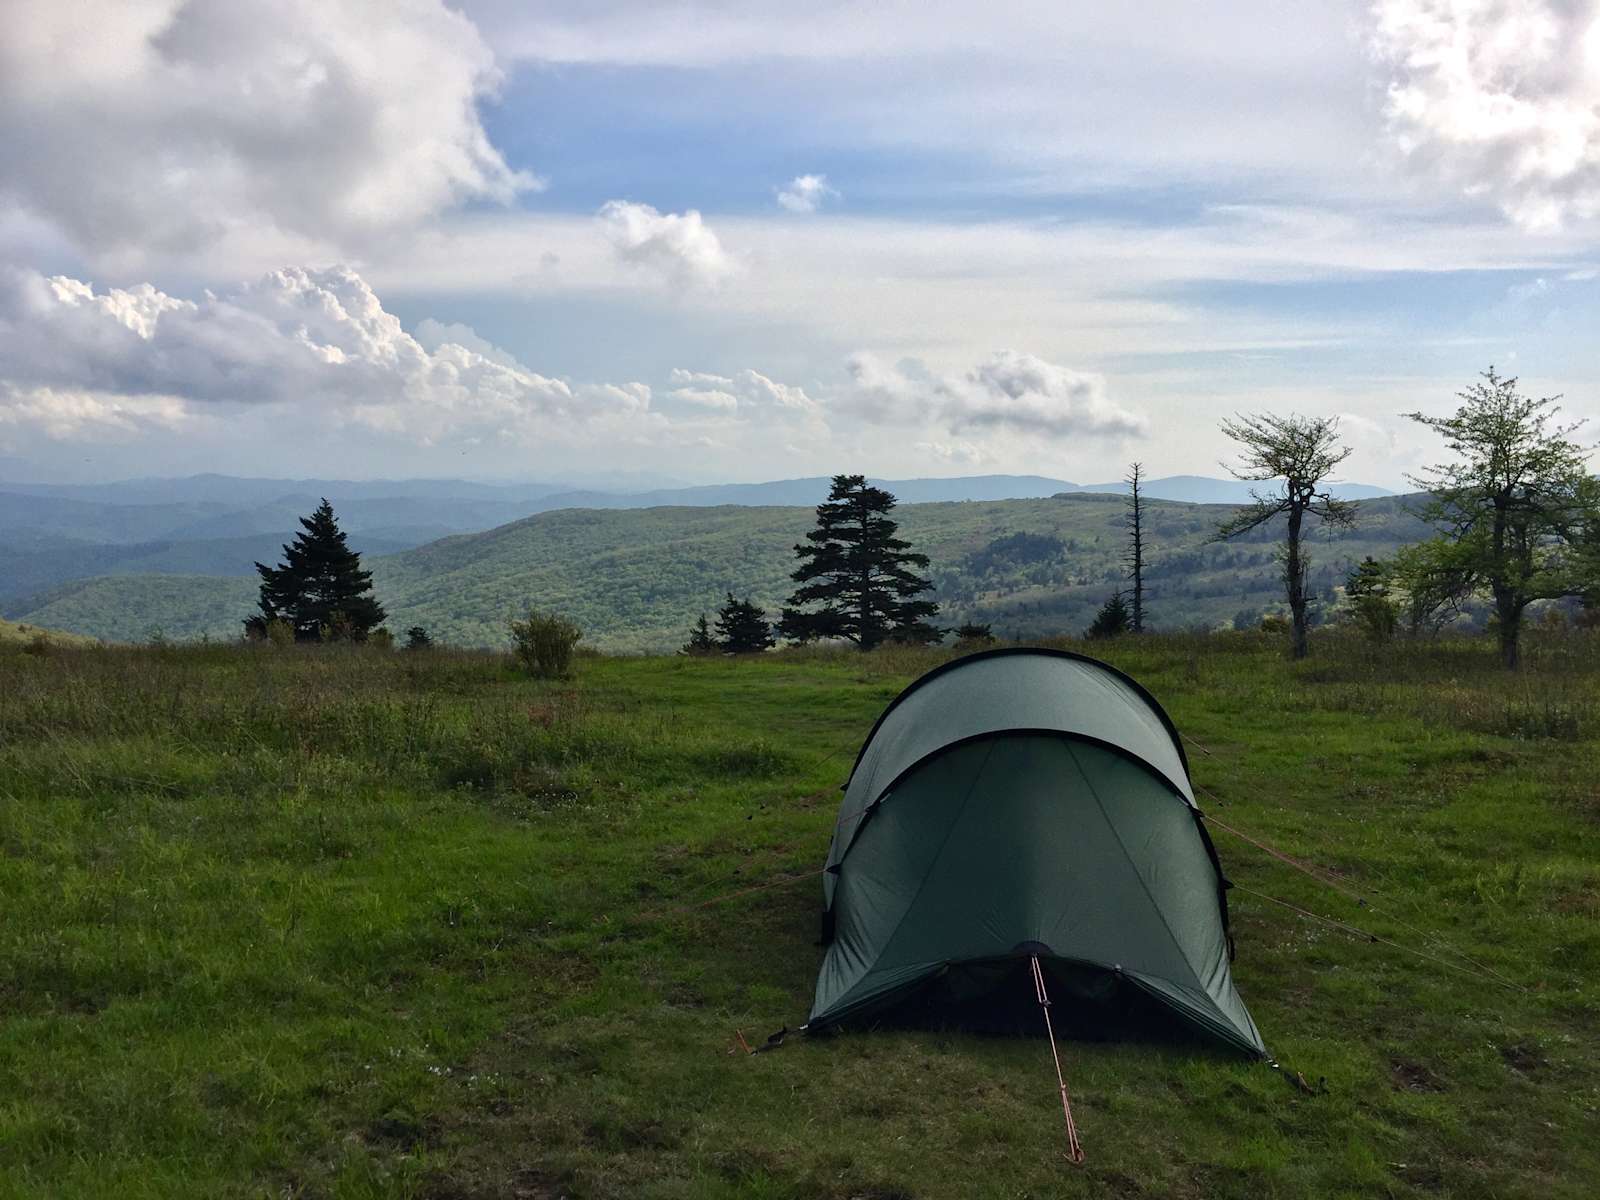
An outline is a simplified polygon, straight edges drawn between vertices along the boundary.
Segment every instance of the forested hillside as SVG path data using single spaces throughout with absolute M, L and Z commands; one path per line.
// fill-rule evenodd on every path
M 723 507 L 551 511 L 478 534 L 452 537 L 369 562 L 392 629 L 420 623 L 445 641 L 466 645 L 502 645 L 507 615 L 530 604 L 564 613 L 580 623 L 590 644 L 612 651 L 661 650 L 681 643 L 692 620 L 732 590 L 774 610 L 790 590 L 793 546 L 813 523 L 810 507 Z M 1082 493 L 1042 499 L 905 505 L 897 509 L 903 532 L 928 556 L 946 624 L 966 619 L 993 622 L 998 633 L 1023 636 L 1081 630 L 1107 595 L 1120 586 L 1124 505 L 1119 497 Z M 1149 504 L 1149 618 L 1156 629 L 1251 620 L 1281 599 L 1274 529 L 1224 546 L 1204 542 L 1231 507 L 1154 501 Z M 141 640 L 157 629 L 168 637 L 234 637 L 253 602 L 254 581 L 169 575 L 130 575 L 66 585 L 11 618 L 118 640 Z M 1354 562 L 1366 554 L 1383 555 L 1425 534 L 1401 497 L 1364 501 L 1357 529 L 1311 540 L 1313 588 L 1327 598 Z

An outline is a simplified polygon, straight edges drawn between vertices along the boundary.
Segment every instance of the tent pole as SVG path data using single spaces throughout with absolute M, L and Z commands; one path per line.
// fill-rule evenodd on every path
M 1067 1160 L 1075 1165 L 1081 1165 L 1086 1159 L 1079 1141 L 1071 1108 L 1068 1089 L 1063 1073 L 1054 1037 L 1050 1013 L 1050 1003 L 1043 974 L 1037 955 L 1031 955 L 1030 959 L 1037 1000 L 1041 1007 L 1054 1062 L 1063 1109 L 1068 1143 Z

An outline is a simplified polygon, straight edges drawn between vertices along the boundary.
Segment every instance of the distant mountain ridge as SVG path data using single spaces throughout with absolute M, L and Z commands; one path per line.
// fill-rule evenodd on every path
M 826 496 L 831 477 L 819 476 L 751 483 L 730 483 L 640 490 L 579 488 L 557 483 L 491 483 L 452 479 L 369 480 L 258 478 L 208 474 L 180 478 L 127 480 L 101 484 L 0 483 L 0 494 L 73 504 L 98 504 L 119 507 L 207 507 L 217 515 L 327 498 L 336 505 L 436 505 L 450 510 L 454 520 L 470 520 L 473 503 L 503 519 L 561 508 L 636 508 L 661 506 L 766 505 L 788 506 L 820 503 Z M 869 482 L 892 491 L 902 503 L 1036 498 L 1068 492 L 1126 492 L 1124 481 L 1085 485 L 1059 478 L 1031 475 L 986 475 L 892 479 L 872 477 Z M 1200 503 L 1244 502 L 1253 484 L 1190 474 L 1151 478 L 1144 485 L 1150 498 Z M 1357 499 L 1395 494 L 1372 484 L 1335 484 L 1335 494 Z M 0 533 L 16 522 L 0 509 Z M 260 530 L 236 530 L 222 536 Z
M 542 513 L 480 533 L 454 536 L 366 562 L 394 630 L 420 623 L 441 640 L 461 645 L 505 645 L 506 617 L 531 605 L 563 613 L 579 623 L 589 643 L 611 651 L 663 651 L 679 645 L 700 612 L 712 612 L 730 590 L 774 611 L 792 590 L 793 546 L 816 520 L 810 506 L 703 505 L 622 509 L 565 509 Z M 986 620 L 1007 637 L 1081 631 L 1106 596 L 1124 585 L 1124 503 L 1113 494 L 1069 491 L 1045 498 L 906 505 L 897 510 L 903 535 L 928 556 L 943 624 Z M 1279 529 L 1269 528 L 1225 546 L 1207 540 L 1233 507 L 1153 500 L 1147 513 L 1149 609 L 1154 628 L 1250 622 L 1282 599 Z M 170 637 L 236 637 L 255 600 L 255 579 L 164 573 L 105 576 L 71 581 L 21 604 L 0 605 L 9 618 L 119 640 L 142 640 L 158 630 Z M 1407 497 L 1365 502 L 1353 531 L 1311 530 L 1312 588 L 1326 600 L 1362 555 L 1384 556 L 1427 535 Z
M 538 514 L 563 510 L 623 511 L 662 508 L 758 507 L 811 508 L 826 498 L 831 478 L 822 476 L 744 484 L 722 484 L 640 491 L 586 491 L 539 483 L 501 484 L 454 480 L 347 481 L 198 475 L 180 479 L 141 479 L 102 484 L 0 484 L 0 612 L 22 611 L 77 580 L 145 574 L 250 577 L 255 561 L 275 560 L 278 549 L 322 496 L 329 498 L 357 550 L 370 555 L 394 553 L 451 536 L 492 530 Z M 871 480 L 907 505 L 957 502 L 980 503 L 1123 491 L 1124 483 L 1086 485 L 1040 475 L 980 475 L 974 476 Z M 1151 479 L 1144 490 L 1149 499 L 1207 503 L 1247 501 L 1250 484 L 1192 476 Z M 1366 499 L 1384 492 L 1365 485 L 1345 485 L 1340 494 Z

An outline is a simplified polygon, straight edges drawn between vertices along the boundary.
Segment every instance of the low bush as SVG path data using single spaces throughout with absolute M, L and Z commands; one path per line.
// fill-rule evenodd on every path
M 570 675 L 575 648 L 582 635 L 578 626 L 560 615 L 542 613 L 530 608 L 522 619 L 511 619 L 509 626 L 513 644 L 513 653 L 520 666 L 533 676 L 540 678 L 564 678 Z

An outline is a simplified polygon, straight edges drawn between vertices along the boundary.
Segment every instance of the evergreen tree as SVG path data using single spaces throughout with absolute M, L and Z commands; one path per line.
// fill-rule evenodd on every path
M 433 646 L 433 640 L 424 627 L 417 625 L 409 628 L 406 633 L 405 649 L 413 651 L 427 650 Z
M 707 656 L 718 653 L 720 648 L 712 636 L 706 615 L 702 613 L 693 627 L 689 639 L 681 649 L 681 653 L 691 656 Z
M 795 552 L 802 565 L 790 577 L 800 584 L 783 610 L 780 631 L 788 639 L 802 642 L 820 638 L 840 638 L 855 642 L 860 649 L 868 650 L 889 639 L 922 643 L 938 642 L 943 633 L 926 620 L 938 613 L 938 604 L 919 597 L 933 589 L 930 582 L 911 568 L 927 568 L 928 557 L 911 551 L 909 543 L 896 537 L 897 523 L 887 515 L 897 501 L 888 491 L 868 486 L 861 475 L 835 475 L 827 501 L 817 507 L 817 527 L 806 535 L 808 544 L 796 545 Z M 805 612 L 799 606 L 815 604 L 821 607 Z
M 716 626 L 718 636 L 717 645 L 725 654 L 758 653 L 769 649 L 775 644 L 765 611 L 748 600 L 736 600 L 730 591 L 725 605 L 719 610 Z
M 258 613 L 244 620 L 247 635 L 265 637 L 269 623 L 282 620 L 293 628 L 295 641 L 342 640 L 363 641 L 386 617 L 386 612 L 371 593 L 371 574 L 360 567 L 360 555 L 348 547 L 345 533 L 340 530 L 330 504 L 324 498 L 315 512 L 299 521 L 303 529 L 291 543 L 283 546 L 284 562 L 278 567 L 254 564 L 261 578 Z
M 1398 623 L 1398 608 L 1392 596 L 1391 565 L 1368 556 L 1352 569 L 1345 582 L 1345 595 L 1350 604 L 1353 618 L 1371 640 L 1381 642 L 1392 638 Z
M 1131 628 L 1131 617 L 1123 592 L 1117 591 L 1111 595 L 1098 612 L 1093 622 L 1085 632 L 1085 637 L 1092 640 L 1114 637 L 1129 632 Z

